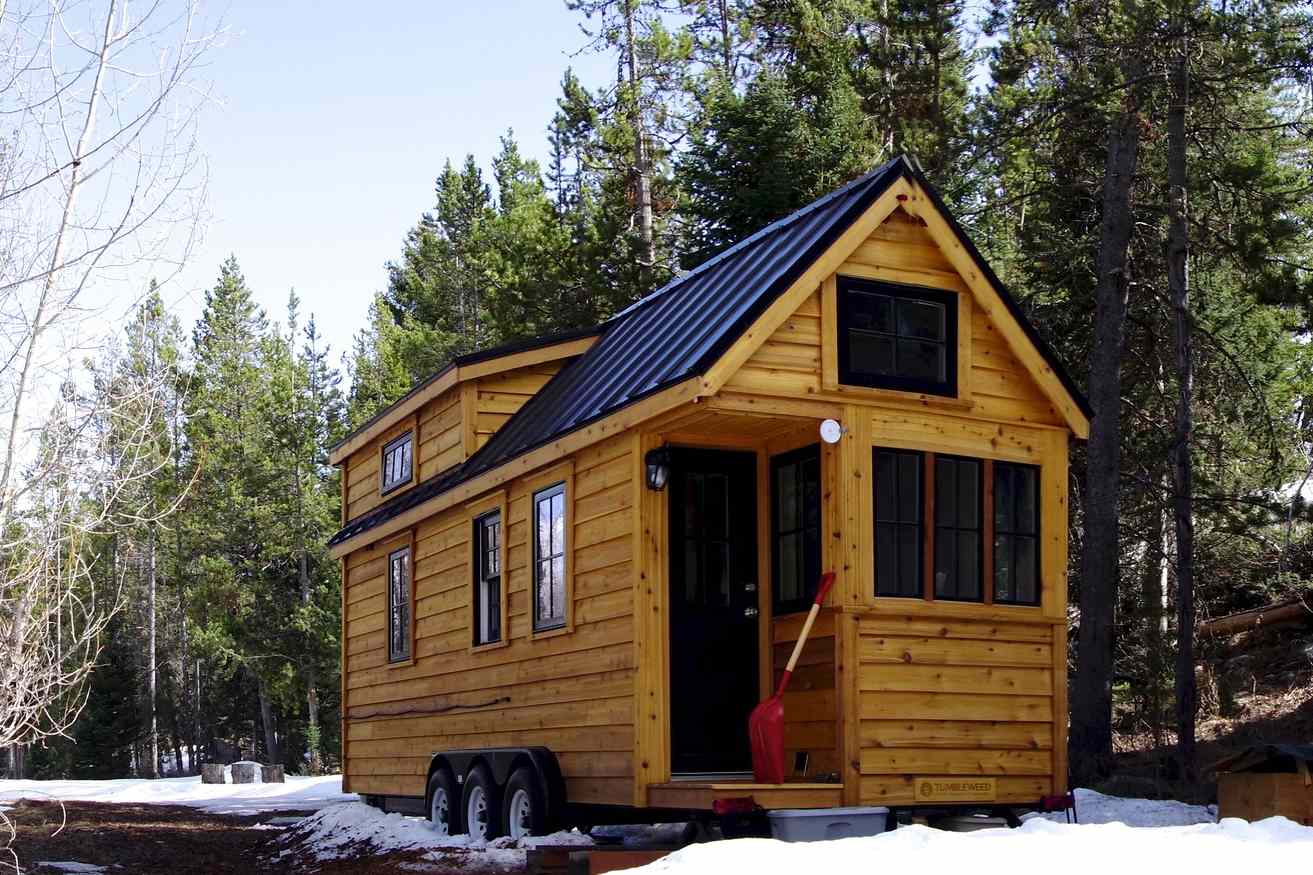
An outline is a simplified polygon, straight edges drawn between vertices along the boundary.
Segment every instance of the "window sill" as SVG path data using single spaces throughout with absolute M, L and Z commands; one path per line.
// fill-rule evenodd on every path
M 531 635 L 531 640 L 536 640 L 549 638 L 567 634 L 573 630 L 567 625 L 563 625 L 540 630 L 535 630 Z
M 504 639 L 502 640 L 472 645 L 469 650 L 470 653 L 477 653 L 501 649 L 509 646 L 511 641 Z
M 405 659 L 391 660 L 387 663 L 388 670 L 409 667 L 413 667 L 416 663 L 416 659 L 413 655 Z
M 957 396 L 940 395 L 928 393 L 839 383 L 825 388 L 831 391 L 846 395 L 923 406 L 969 410 L 975 407 L 974 400 Z

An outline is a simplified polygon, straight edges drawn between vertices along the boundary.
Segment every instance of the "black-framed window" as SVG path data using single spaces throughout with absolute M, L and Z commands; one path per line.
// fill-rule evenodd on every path
M 565 575 L 567 540 L 566 536 L 565 483 L 559 483 L 535 493 L 533 497 L 534 595 L 533 621 L 535 632 L 564 627 L 566 620 Z
M 1037 605 L 1040 598 L 1040 580 L 1039 469 L 1035 466 L 1010 463 L 994 462 L 994 601 L 1001 603 Z
M 475 646 L 499 642 L 501 638 L 501 552 L 502 524 L 500 511 L 492 511 L 474 519 L 475 569 L 474 591 L 473 642 Z
M 412 433 L 408 432 L 387 443 L 382 450 L 381 492 L 385 493 L 399 486 L 409 483 L 412 479 L 413 467 L 413 448 Z
M 924 592 L 922 576 L 923 522 L 923 454 L 918 452 L 877 448 L 873 452 L 875 479 L 874 483 L 876 596 L 921 597 Z
M 934 594 L 936 599 L 971 601 L 982 601 L 982 464 L 979 460 L 937 454 L 934 459 Z
M 951 396 L 957 394 L 957 305 L 955 293 L 911 286 L 841 277 L 837 287 L 838 364 L 840 383 Z
M 778 615 L 807 610 L 814 599 L 820 575 L 821 511 L 820 488 L 820 446 L 814 445 L 773 457 L 771 461 L 772 507 L 773 613 Z
M 409 659 L 412 653 L 412 630 L 411 613 L 412 609 L 411 586 L 411 548 L 407 546 L 391 552 L 388 557 L 388 621 L 389 661 L 401 661 Z

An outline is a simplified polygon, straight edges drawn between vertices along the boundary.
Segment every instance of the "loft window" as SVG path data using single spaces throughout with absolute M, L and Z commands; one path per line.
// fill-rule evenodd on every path
M 534 596 L 533 623 L 535 632 L 564 627 L 566 621 L 565 574 L 566 541 L 565 518 L 565 483 L 560 483 L 533 494 L 533 527 L 534 563 L 533 582 Z
M 820 574 L 820 507 L 820 452 L 818 446 L 812 446 L 774 457 L 771 465 L 772 487 L 773 612 L 778 615 L 807 610 L 815 596 Z
M 877 596 L 921 597 L 924 591 L 922 579 L 923 519 L 923 457 L 921 453 L 877 448 L 873 451 L 874 459 L 876 590 Z
M 390 553 L 388 559 L 388 636 L 390 661 L 405 661 L 412 656 L 411 548 L 407 546 Z
M 412 433 L 408 432 L 385 444 L 382 451 L 382 476 L 381 493 L 385 493 L 402 485 L 408 484 L 412 480 L 413 466 Z
M 993 573 L 995 602 L 1035 605 L 1039 602 L 1039 506 L 1038 493 L 1039 471 L 1035 466 L 996 462 L 994 466 L 994 564 Z
M 838 359 L 840 383 L 953 396 L 957 394 L 957 314 L 956 295 L 950 292 L 840 277 L 837 289 Z
M 934 462 L 934 595 L 936 599 L 982 601 L 981 553 L 982 549 L 981 522 L 982 518 L 981 461 L 936 454 Z
M 475 561 L 474 624 L 474 646 L 499 642 L 501 638 L 501 515 L 498 510 L 478 516 L 474 523 Z

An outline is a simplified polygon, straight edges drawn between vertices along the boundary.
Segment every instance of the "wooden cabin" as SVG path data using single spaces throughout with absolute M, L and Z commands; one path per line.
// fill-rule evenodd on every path
M 541 772 L 537 794 L 558 818 L 563 805 L 706 811 L 717 799 L 749 797 L 761 808 L 967 803 L 1023 807 L 1066 790 L 1068 441 L 1087 436 L 1089 411 L 1077 388 L 920 173 L 900 158 L 770 225 L 592 330 L 464 356 L 336 446 L 331 460 L 342 468 L 344 526 L 329 543 L 343 565 L 343 748 L 345 788 L 386 804 L 436 805 L 432 787 L 445 781 L 452 807 L 479 791 L 488 810 L 508 804 L 516 769 Z M 839 574 L 784 700 L 790 779 L 779 785 L 752 784 L 746 718 L 783 668 L 823 570 Z M 491 813 L 487 834 L 508 828 Z M 449 827 L 468 828 L 463 807 Z

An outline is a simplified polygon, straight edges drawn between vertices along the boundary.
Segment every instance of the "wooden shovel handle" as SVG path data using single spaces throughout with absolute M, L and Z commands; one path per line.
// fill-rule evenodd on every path
M 816 597 L 801 631 L 785 670 L 786 674 L 791 674 L 794 669 L 824 600 L 835 580 L 836 576 L 834 571 L 823 573 L 818 589 Z

